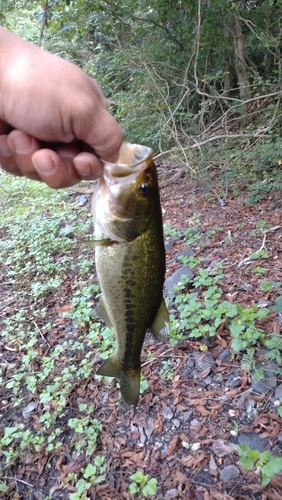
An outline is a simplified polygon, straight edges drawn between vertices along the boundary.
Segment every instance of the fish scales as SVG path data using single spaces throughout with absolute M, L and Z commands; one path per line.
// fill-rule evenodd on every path
M 147 329 L 151 329 L 156 338 L 164 338 L 169 332 L 169 316 L 163 300 L 163 286 L 165 271 L 165 254 L 163 238 L 162 216 L 159 195 L 156 169 L 150 155 L 132 178 L 132 173 L 120 177 L 125 181 L 120 186 L 116 186 L 116 179 L 106 182 L 102 180 L 93 199 L 93 208 L 95 220 L 96 234 L 104 244 L 97 245 L 95 259 L 98 278 L 102 292 L 102 298 L 96 310 L 97 314 L 114 330 L 116 338 L 116 349 L 112 357 L 105 361 L 97 373 L 103 375 L 114 376 L 119 379 L 123 400 L 130 405 L 136 405 L 139 397 L 140 377 L 140 358 L 142 347 Z M 119 241 L 113 240 L 116 236 Z

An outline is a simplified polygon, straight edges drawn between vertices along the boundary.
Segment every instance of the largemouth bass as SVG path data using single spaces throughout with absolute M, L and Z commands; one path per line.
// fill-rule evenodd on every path
M 93 242 L 96 247 L 95 256 L 97 273 L 102 292 L 102 297 L 95 311 L 97 316 L 115 331 L 116 349 L 113 355 L 98 369 L 97 374 L 106 376 L 115 377 L 119 380 L 122 399 L 128 405 L 137 406 L 140 388 L 140 356 L 146 332 L 149 328 L 157 340 L 164 338 L 169 334 L 169 315 L 163 299 L 163 287 L 165 272 L 165 252 L 164 247 L 162 217 L 156 168 L 152 158 L 152 150 L 146 147 L 127 143 L 123 143 L 117 165 L 104 162 L 104 175 L 99 180 L 92 201 L 92 210 L 95 221 L 95 237 L 99 239 Z

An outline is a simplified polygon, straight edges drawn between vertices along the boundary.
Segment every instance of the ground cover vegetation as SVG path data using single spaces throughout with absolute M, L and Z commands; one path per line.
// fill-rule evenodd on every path
M 281 219 L 282 157 L 281 134 L 281 1 L 245 2 L 185 0 L 179 2 L 115 1 L 18 1 L 1 0 L 0 22 L 27 39 L 78 64 L 101 83 L 112 111 L 124 128 L 127 140 L 152 146 L 156 152 L 164 213 L 168 278 L 179 268 L 189 267 L 193 276 L 184 274 L 166 294 L 171 317 L 171 336 L 166 346 L 149 339 L 144 347 L 140 404 L 135 414 L 121 406 L 115 381 L 95 376 L 95 365 L 113 351 L 114 334 L 97 320 L 93 312 L 100 293 L 96 278 L 93 252 L 81 244 L 92 232 L 88 190 L 90 185 L 57 192 L 36 183 L 0 174 L 0 366 L 1 370 L 0 447 L 0 498 L 59 499 L 94 499 L 173 498 L 228 500 L 246 498 L 279 500 L 281 489 L 282 392 L 278 384 L 281 374 Z

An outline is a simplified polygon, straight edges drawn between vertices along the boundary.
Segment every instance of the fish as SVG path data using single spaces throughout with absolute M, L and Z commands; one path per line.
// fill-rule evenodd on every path
M 122 399 L 126 405 L 136 407 L 139 399 L 141 363 L 140 359 L 142 348 L 147 330 L 150 330 L 156 339 L 161 340 L 168 338 L 170 327 L 169 314 L 163 296 L 163 289 L 165 274 L 165 254 L 162 217 L 157 172 L 152 156 L 152 150 L 145 146 L 123 142 L 116 165 L 104 161 L 103 175 L 98 181 L 91 203 L 91 208 L 95 222 L 95 240 L 91 240 L 95 248 L 95 262 L 98 280 L 103 295 L 95 310 L 95 314 L 115 331 L 116 347 L 112 356 L 105 360 L 96 373 L 103 376 L 116 377 L 119 382 Z

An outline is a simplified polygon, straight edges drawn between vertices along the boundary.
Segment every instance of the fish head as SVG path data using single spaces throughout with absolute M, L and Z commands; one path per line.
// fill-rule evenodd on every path
M 104 172 L 102 177 L 98 181 L 97 187 L 92 200 L 92 209 L 96 225 L 101 233 L 114 241 L 120 242 L 127 241 L 131 241 L 144 232 L 150 224 L 152 217 L 154 217 L 154 207 L 159 201 L 159 194 L 156 168 L 152 158 L 152 149 L 135 144 L 123 143 L 118 162 L 115 164 L 104 162 Z

